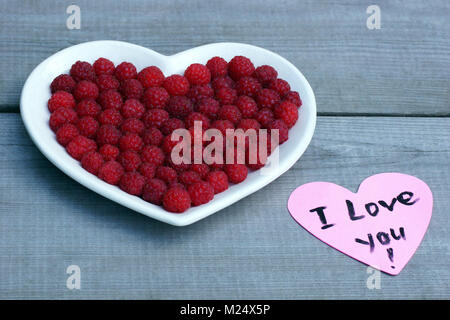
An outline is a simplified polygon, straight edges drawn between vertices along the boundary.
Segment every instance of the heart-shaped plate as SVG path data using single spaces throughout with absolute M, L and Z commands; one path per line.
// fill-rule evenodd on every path
M 183 226 L 191 224 L 228 206 L 267 185 L 290 168 L 301 156 L 310 142 L 315 128 L 316 118 L 316 104 L 314 94 L 307 80 L 295 66 L 282 57 L 268 50 L 251 45 L 236 43 L 216 43 L 193 48 L 171 56 L 165 56 L 147 48 L 125 42 L 115 41 L 92 41 L 73 46 L 56 53 L 45 60 L 34 69 L 28 78 L 22 90 L 20 105 L 22 119 L 30 136 L 41 152 L 61 170 L 78 182 L 101 195 L 145 215 L 176 226 Z M 50 114 L 46 104 L 50 96 L 50 84 L 55 77 L 62 73 L 68 73 L 72 64 L 78 60 L 93 63 L 98 57 L 105 57 L 117 64 L 124 61 L 132 62 L 138 70 L 151 65 L 158 66 L 166 76 L 177 73 L 182 74 L 191 63 L 206 63 L 212 56 L 220 56 L 228 61 L 236 55 L 244 55 L 251 59 L 255 66 L 267 64 L 272 66 L 278 71 L 279 77 L 288 81 L 292 89 L 299 92 L 303 103 L 299 113 L 299 120 L 289 132 L 289 140 L 279 147 L 279 165 L 268 173 L 262 174 L 257 171 L 251 172 L 243 183 L 231 186 L 226 191 L 216 195 L 213 200 L 206 204 L 192 208 L 181 214 L 171 213 L 138 197 L 128 194 L 117 187 L 106 183 L 83 169 L 79 163 L 68 154 L 64 148 L 56 141 L 55 136 L 48 124 Z

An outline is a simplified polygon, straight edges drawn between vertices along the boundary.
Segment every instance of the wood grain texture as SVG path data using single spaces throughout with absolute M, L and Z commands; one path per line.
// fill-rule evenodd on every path
M 450 236 L 448 232 L 450 199 L 450 159 L 450 118 L 348 117 L 319 117 L 316 132 L 310 146 L 294 167 L 265 188 L 229 207 L 189 227 L 177 228 L 158 222 L 129 210 L 88 190 L 66 176 L 41 155 L 27 135 L 18 114 L 1 114 L 0 120 L 0 298 L 71 298 L 236 299 L 310 299 L 332 298 L 379 299 L 383 298 L 406 299 L 450 299 Z M 374 173 L 396 171 L 417 176 L 429 185 L 434 195 L 434 211 L 429 230 L 415 255 L 398 277 L 381 275 L 381 290 L 370 290 L 366 288 L 367 267 L 347 257 L 317 240 L 296 224 L 285 209 L 288 196 L 293 189 L 304 183 L 323 180 L 337 183 L 355 191 L 361 181 Z M 80 265 L 82 275 L 81 291 L 66 289 L 66 267 L 72 264 Z
M 257 45 L 279 53 L 295 64 L 309 80 L 316 94 L 319 114 L 335 114 L 432 115 L 437 116 L 450 114 L 449 76 L 450 26 L 449 22 L 450 2 L 446 0 L 428 2 L 416 1 L 376 1 L 381 9 L 381 30 L 366 29 L 367 4 L 357 0 L 299 1 L 293 0 L 261 1 L 257 0 L 201 1 L 142 0 L 100 1 L 79 0 L 75 2 L 81 9 L 81 30 L 67 30 L 66 25 L 68 2 L 52 0 L 27 2 L 14 5 L 10 1 L 0 0 L 0 55 L 2 59 L 0 78 L 0 110 L 17 111 L 20 91 L 26 78 L 36 65 L 55 52 L 71 45 L 91 40 L 110 39 L 127 41 L 148 47 L 165 54 L 171 54 L 202 44 L 225 41 L 242 42 Z

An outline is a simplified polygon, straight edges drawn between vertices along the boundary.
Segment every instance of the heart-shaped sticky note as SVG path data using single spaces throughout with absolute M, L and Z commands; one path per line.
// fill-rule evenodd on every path
M 362 182 L 356 194 L 336 184 L 325 182 L 314 182 L 303 185 L 293 191 L 288 201 L 288 209 L 292 216 L 299 224 L 316 237 L 342 253 L 391 275 L 398 275 L 416 251 L 421 242 L 431 220 L 433 200 L 431 191 L 424 181 L 412 176 L 398 173 L 382 173 L 370 177 Z
M 188 225 L 224 208 L 267 185 L 291 167 L 301 156 L 310 142 L 314 131 L 316 118 L 316 106 L 313 91 L 305 78 L 297 68 L 281 56 L 267 50 L 250 45 L 234 43 L 220 43 L 207 45 L 188 50 L 172 56 L 165 56 L 143 47 L 124 42 L 114 41 L 93 41 L 70 47 L 55 54 L 44 61 L 31 73 L 24 86 L 21 98 L 21 113 L 25 126 L 34 142 L 45 156 L 64 172 L 83 185 L 100 194 L 127 207 L 151 217 L 178 226 Z M 107 58 L 116 64 L 125 61 L 132 62 L 138 70 L 151 65 L 158 66 L 165 75 L 180 74 L 192 63 L 206 63 L 211 57 L 221 56 L 228 61 L 236 55 L 244 55 L 251 59 L 256 66 L 267 64 L 273 66 L 278 72 L 278 76 L 286 80 L 294 90 L 300 93 L 303 104 L 299 111 L 299 119 L 289 132 L 289 140 L 279 147 L 279 164 L 263 174 L 257 171 L 250 173 L 244 182 L 232 186 L 227 190 L 215 196 L 213 200 L 206 204 L 191 208 L 182 214 L 173 214 L 138 197 L 126 193 L 115 186 L 110 185 L 84 170 L 77 161 L 69 156 L 64 147 L 58 144 L 48 124 L 50 115 L 47 105 L 50 94 L 49 86 L 54 78 L 63 73 L 67 73 L 74 62 L 80 60 L 92 63 L 99 57 Z

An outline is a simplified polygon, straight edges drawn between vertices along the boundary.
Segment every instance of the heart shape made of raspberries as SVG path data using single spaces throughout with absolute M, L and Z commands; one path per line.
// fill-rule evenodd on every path
M 141 46 L 119 41 L 92 41 L 69 47 L 49 57 L 34 69 L 23 87 L 20 105 L 23 122 L 32 139 L 39 149 L 51 162 L 76 181 L 96 192 L 131 209 L 158 220 L 177 226 L 189 225 L 228 206 L 265 186 L 289 169 L 301 156 L 309 144 L 315 129 L 316 107 L 314 94 L 308 82 L 298 69 L 284 58 L 268 50 L 246 44 L 232 43 L 218 43 L 201 46 L 170 56 L 166 56 Z M 276 165 L 270 166 L 272 156 L 268 157 L 269 164 L 257 171 L 262 166 L 202 165 L 194 167 L 174 164 L 168 156 L 172 147 L 167 140 L 174 129 L 189 126 L 195 120 L 201 120 L 210 127 L 223 131 L 230 128 L 255 128 L 254 123 L 268 121 L 260 128 L 267 128 L 270 137 L 271 130 L 279 127 L 280 143 L 277 149 L 278 159 Z M 252 99 L 257 103 L 257 110 L 251 110 Z M 288 121 L 288 140 L 284 129 Z M 221 57 L 228 63 L 216 58 L 208 64 L 213 57 Z M 292 110 L 293 104 L 299 107 L 297 112 Z M 238 81 L 247 76 L 252 79 Z M 229 86 L 233 90 L 221 90 Z M 167 102 L 163 96 L 168 93 Z

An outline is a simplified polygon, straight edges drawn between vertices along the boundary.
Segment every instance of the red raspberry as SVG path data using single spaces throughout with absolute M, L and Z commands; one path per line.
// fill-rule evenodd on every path
M 114 160 L 118 157 L 120 152 L 118 148 L 115 146 L 108 144 L 106 144 L 101 147 L 100 146 L 99 152 L 103 157 L 106 161 Z
M 259 110 L 255 117 L 255 118 L 262 126 L 266 128 L 274 119 L 274 115 L 272 111 L 268 108 L 264 108 L 260 110 Z
M 81 101 L 76 105 L 75 109 L 79 117 L 90 116 L 95 117 L 100 114 L 101 110 L 102 110 L 101 107 L 95 100 L 91 99 L 86 99 Z
M 140 119 L 143 115 L 145 112 L 145 108 L 143 104 L 138 100 L 134 99 L 127 99 L 121 108 L 121 112 L 124 118 L 135 118 Z
M 124 170 L 122 166 L 117 162 L 112 160 L 105 163 L 101 166 L 98 172 L 98 177 L 108 183 L 113 185 L 117 185 L 119 182 L 121 178 L 124 173 Z
M 258 81 L 258 80 L 252 77 L 243 77 L 237 82 L 236 87 L 237 93 L 240 95 L 244 95 L 252 97 L 256 97 L 259 92 L 262 88 L 261 84 Z
M 219 130 L 222 134 L 224 139 L 225 139 L 227 129 L 231 129 L 234 130 L 235 128 L 234 124 L 230 121 L 226 120 L 216 120 L 211 124 L 211 128 L 214 128 Z
M 169 94 L 173 96 L 180 95 L 186 95 L 189 90 L 189 83 L 187 79 L 183 76 L 176 74 L 175 74 L 166 78 L 163 83 L 163 87 L 166 89 Z
M 278 74 L 278 72 L 272 67 L 267 65 L 263 65 L 256 68 L 255 73 L 255 77 L 258 79 L 261 84 L 266 85 L 277 78 Z
M 121 153 L 120 154 L 118 158 L 119 163 L 120 163 L 127 172 L 130 171 L 135 171 L 138 169 L 142 162 L 141 158 L 137 152 L 130 150 L 128 150 Z
M 144 187 L 142 196 L 144 200 L 157 205 L 161 205 L 163 197 L 167 189 L 165 182 L 159 179 L 150 179 Z
M 140 81 L 144 88 L 155 87 L 161 86 L 163 82 L 165 77 L 161 70 L 158 67 L 154 66 L 150 66 L 143 69 L 138 73 L 137 78 Z
M 75 81 L 79 82 L 83 80 L 94 81 L 96 77 L 94 69 L 90 63 L 81 61 L 78 61 L 74 64 L 73 64 L 70 70 L 70 75 Z
M 225 166 L 225 173 L 227 174 L 229 181 L 236 184 L 241 182 L 245 180 L 247 176 L 248 172 L 248 171 L 247 167 L 243 164 L 228 164 L 226 165 Z
M 298 92 L 294 91 L 290 91 L 285 97 L 285 100 L 290 102 L 297 106 L 298 109 L 302 104 L 302 100 L 301 100 Z
M 183 119 L 193 111 L 193 107 L 192 103 L 187 97 L 183 96 L 174 96 L 170 98 L 169 103 L 166 109 L 172 117 Z
M 232 79 L 237 80 L 245 76 L 250 76 L 254 73 L 255 69 L 255 68 L 251 60 L 246 57 L 242 56 L 236 56 L 229 62 L 228 66 L 228 70 L 229 74 Z
M 65 91 L 56 91 L 51 97 L 48 101 L 48 108 L 51 113 L 52 113 L 56 110 L 61 107 L 71 108 L 75 107 L 75 100 L 73 96 L 69 93 Z
M 216 98 L 222 105 L 233 104 L 237 98 L 237 91 L 233 89 L 229 88 L 220 88 L 216 93 Z
M 120 138 L 119 143 L 120 149 L 123 151 L 131 150 L 133 151 L 140 152 L 143 146 L 143 142 L 141 137 L 138 135 L 134 133 L 128 133 Z
M 110 75 L 114 74 L 115 68 L 114 63 L 111 61 L 105 58 L 101 57 L 94 62 L 93 65 L 94 70 L 97 76 L 104 75 Z
M 250 158 L 250 154 L 248 151 L 246 154 L 246 163 L 247 167 L 253 170 L 258 170 L 266 165 L 267 157 L 263 160 L 260 158 L 259 153 L 256 153 L 256 162 L 254 163 L 250 163 L 250 162 L 255 160 L 251 159 Z M 271 138 L 269 137 L 268 137 L 269 139 Z
M 128 118 L 123 121 L 120 127 L 120 131 L 121 130 L 123 134 L 130 133 L 134 133 L 140 135 L 144 132 L 145 128 L 145 127 L 144 123 L 140 120 L 135 118 Z
M 189 66 L 185 71 L 184 75 L 188 80 L 190 84 L 195 85 L 203 85 L 209 83 L 211 79 L 211 74 L 208 68 L 202 64 L 194 63 Z
M 239 108 L 234 105 L 223 105 L 219 112 L 219 119 L 227 120 L 232 122 L 232 123 L 236 125 L 240 120 L 242 117 L 241 113 L 239 109 Z
M 84 99 L 97 99 L 97 98 L 99 94 L 99 90 L 97 86 L 94 82 L 84 80 L 79 82 L 76 86 L 74 90 L 74 96 L 77 101 L 80 101 Z
M 202 113 L 210 119 L 213 120 L 217 119 L 217 116 L 220 110 L 220 105 L 218 101 L 212 98 L 203 98 L 199 104 L 198 103 L 197 110 L 198 112 Z
M 156 167 L 154 164 L 145 162 L 141 164 L 139 168 L 139 172 L 145 177 L 147 181 L 153 178 L 154 178 L 156 171 Z
M 143 94 L 144 90 L 144 89 L 142 85 L 138 80 L 134 79 L 128 79 L 124 81 L 123 81 L 120 89 L 123 96 L 127 99 L 140 99 Z
M 176 182 L 178 177 L 177 173 L 173 168 L 166 166 L 159 166 L 156 170 L 156 175 L 155 173 L 156 178 L 163 180 L 165 182 L 170 185 L 172 183 Z
M 73 108 L 60 107 L 53 112 L 50 117 L 49 123 L 50 127 L 55 133 L 57 129 L 58 129 L 63 125 L 67 123 L 76 123 L 78 120 L 77 114 L 74 110 Z
M 165 160 L 166 165 L 174 169 L 177 173 L 181 173 L 185 171 L 187 171 L 191 168 L 191 164 L 186 163 L 182 162 L 179 164 L 177 164 L 173 163 L 172 159 L 171 154 L 167 154 Z
M 151 127 L 155 127 L 160 128 L 165 121 L 169 119 L 169 115 L 168 112 L 162 109 L 150 109 L 145 113 L 142 119 L 144 123 L 147 128 Z
M 109 90 L 118 90 L 120 86 L 120 82 L 112 75 L 100 75 L 99 77 L 98 75 L 96 82 L 98 87 L 100 91 L 101 92 Z
M 103 125 L 98 129 L 97 133 L 96 138 L 98 144 L 100 145 L 107 144 L 116 145 L 120 139 L 121 135 L 120 131 L 115 127 L 111 125 Z
M 210 71 L 212 79 L 213 78 L 215 78 L 219 76 L 224 76 L 227 74 L 228 64 L 223 58 L 217 56 L 212 58 L 207 62 L 206 66 Z
M 65 74 L 60 74 L 62 75 L 57 76 L 52 82 L 50 86 L 51 90 L 51 93 L 54 93 L 58 91 L 65 91 L 69 93 L 72 93 L 76 85 L 76 83 L 74 79 L 69 75 Z
M 185 122 L 185 126 L 188 128 L 194 127 L 195 121 L 200 121 L 203 129 L 205 130 L 209 128 L 210 126 L 210 120 L 204 115 L 198 112 L 192 112 L 186 117 Z
M 77 128 L 78 128 L 80 134 L 86 137 L 90 138 L 94 137 L 99 127 L 99 124 L 97 120 L 90 116 L 85 116 L 80 119 L 77 124 Z
M 80 134 L 76 126 L 72 124 L 68 123 L 66 123 L 57 130 L 56 134 L 56 138 L 59 143 L 64 146 L 65 146 L 76 137 Z
M 189 194 L 193 205 L 196 206 L 207 203 L 213 199 L 214 195 L 214 189 L 210 183 L 204 181 L 200 181 L 189 186 L 188 189 Z
M 182 138 L 181 138 L 177 141 L 178 140 L 173 141 L 171 136 L 169 135 L 170 136 L 165 136 L 162 143 L 162 146 L 161 146 L 164 152 L 170 155 L 170 154 L 172 150 L 178 143 L 182 141 Z
M 279 101 L 280 103 L 280 98 L 279 94 L 275 91 L 271 89 L 262 89 L 259 93 L 257 98 L 258 104 L 260 108 L 268 108 L 272 109 Z
M 104 161 L 102 155 L 97 152 L 93 151 L 88 153 L 87 153 L 82 157 L 81 162 L 82 167 L 86 170 L 92 174 L 96 175 L 101 166 L 103 165 Z
M 279 143 L 280 145 L 289 139 L 289 129 L 285 122 L 284 121 L 280 119 L 278 119 L 271 122 L 268 127 L 270 132 L 269 132 L 272 136 L 273 130 L 278 130 L 279 138 Z
M 106 109 L 101 112 L 97 117 L 100 124 L 105 125 L 107 124 L 112 125 L 117 127 L 118 126 L 122 123 L 123 119 L 121 114 L 120 113 L 117 109 Z
M 69 154 L 74 158 L 77 160 L 80 160 L 84 154 L 89 153 L 87 152 L 95 151 L 97 148 L 95 141 L 90 139 L 83 136 L 77 136 L 67 145 L 66 149 Z
M 245 96 L 239 96 L 236 102 L 236 105 L 239 109 L 241 111 L 242 117 L 247 118 L 253 117 L 256 113 L 258 111 L 258 107 L 255 101 L 251 97 Z
M 214 193 L 217 194 L 222 192 L 228 189 L 228 177 L 224 171 L 218 170 L 217 171 L 209 172 L 207 176 L 207 180 L 213 188 L 214 189 Z
M 145 162 L 151 163 L 157 166 L 159 166 L 163 164 L 165 156 L 164 157 L 164 153 L 159 147 L 152 145 L 146 145 L 143 149 L 141 153 L 142 160 Z
M 151 127 L 151 128 L 146 129 L 143 136 L 143 140 L 145 144 L 153 145 L 155 146 L 159 146 L 161 143 L 164 137 L 160 130 L 159 129 L 155 127 Z
M 182 184 L 186 186 L 188 186 L 190 185 L 201 181 L 200 175 L 197 172 L 188 170 L 190 171 L 185 171 L 180 173 L 179 175 L 179 179 Z
M 205 179 L 210 170 L 208 166 L 209 165 L 203 164 L 205 163 L 197 164 L 193 163 L 191 167 L 193 172 L 194 171 L 197 172 L 202 179 Z
M 142 101 L 148 109 L 152 109 L 157 108 L 161 109 L 165 108 L 165 107 L 169 101 L 170 96 L 168 92 L 164 88 L 160 87 L 152 87 L 147 89 L 146 89 L 143 95 Z
M 136 78 L 137 74 L 136 67 L 131 63 L 127 62 L 123 62 L 117 66 L 115 71 L 115 75 L 118 80 L 120 81 L 124 81 L 124 80 Z
M 179 129 L 185 128 L 185 125 L 183 121 L 179 119 L 175 118 L 170 118 L 164 122 L 161 128 L 161 133 L 162 131 L 163 135 L 171 135 L 174 130 Z
M 203 99 L 204 98 L 208 97 L 212 97 L 214 96 L 214 92 L 212 88 L 209 84 L 205 84 L 207 85 L 197 85 L 191 86 L 187 94 L 186 95 L 192 102 L 197 103 Z
M 181 213 L 189 209 L 191 204 L 191 200 L 188 192 L 183 188 L 178 186 L 174 186 L 167 190 L 164 195 L 162 200 L 164 208 L 168 211 L 175 213 Z
M 237 128 L 243 129 L 245 133 L 246 130 L 253 129 L 258 132 L 258 131 L 261 127 L 260 123 L 257 120 L 253 119 L 242 119 L 237 126 Z
M 211 84 L 213 89 L 216 91 L 220 90 L 222 88 L 232 88 L 232 90 L 235 86 L 235 84 L 233 80 L 228 76 L 221 76 L 223 77 L 218 77 L 213 80 Z
M 280 78 L 274 80 L 269 84 L 269 88 L 277 92 L 280 96 L 280 97 L 284 97 L 286 94 L 290 92 L 290 86 L 288 82 L 282 79 L 278 79 Z
M 289 128 L 293 127 L 297 121 L 298 119 L 298 110 L 295 104 L 292 103 L 288 101 L 284 101 L 275 107 L 274 113 L 276 117 L 284 121 L 288 127 Z
M 123 102 L 122 97 L 119 92 L 118 92 L 114 90 L 109 90 L 101 93 L 98 100 L 103 109 L 115 109 L 120 110 L 122 106 Z
M 132 195 L 134 195 L 138 196 L 142 194 L 143 188 L 145 184 L 145 178 L 140 174 L 136 172 L 128 172 L 124 173 L 120 180 L 119 187 L 124 191 Z

